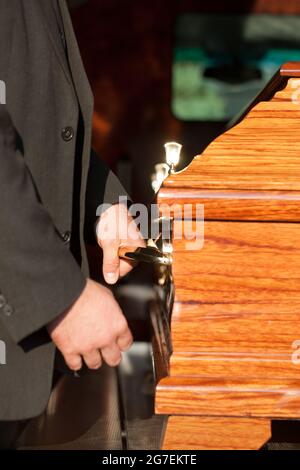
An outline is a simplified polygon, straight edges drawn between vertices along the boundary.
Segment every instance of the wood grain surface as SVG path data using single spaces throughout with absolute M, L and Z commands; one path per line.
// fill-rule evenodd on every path
M 176 188 L 177 192 L 183 189 L 215 189 L 238 190 L 275 190 L 300 191 L 299 160 L 300 142 L 299 138 L 300 126 L 300 83 L 299 78 L 290 78 L 285 89 L 277 92 L 270 101 L 264 101 L 256 104 L 242 121 L 212 142 L 202 154 L 195 157 L 191 164 L 184 170 L 169 177 L 164 184 L 165 188 Z
M 168 188 L 162 188 L 160 192 L 160 201 L 161 213 L 167 215 L 166 211 L 170 212 L 166 205 L 170 206 L 172 216 L 179 219 L 184 212 L 185 219 L 189 218 L 193 219 L 197 218 L 197 208 L 201 204 L 203 205 L 205 220 L 217 220 L 258 221 L 280 221 L 287 222 L 300 221 L 300 192 L 296 191 L 280 191 L 218 190 L 186 189 L 181 189 L 177 192 Z
M 281 378 L 265 379 L 254 379 L 250 377 L 243 379 L 236 377 L 219 378 L 195 376 L 185 377 L 176 376 L 164 378 L 157 387 L 157 399 L 156 412 L 160 414 L 175 415 L 225 416 L 246 417 L 252 417 L 285 418 L 296 417 L 300 415 L 300 380 L 290 380 Z
M 260 448 L 267 442 L 271 435 L 270 422 L 264 419 L 242 419 L 220 418 L 204 418 L 188 416 L 173 416 L 169 418 L 169 422 L 164 441 L 163 448 L 169 450 L 192 450 L 196 449 L 203 450 L 217 450 L 221 449 L 228 450 L 241 450 L 248 449 L 252 450 Z
M 175 293 L 171 322 L 172 352 L 169 372 L 156 386 L 156 413 L 170 415 L 164 442 L 164 448 L 174 448 L 181 443 L 199 448 L 259 448 L 270 434 L 269 421 L 276 418 L 300 418 L 300 362 L 297 351 L 300 347 L 300 227 L 299 223 L 300 167 L 300 63 L 285 64 L 245 113 L 238 118 L 237 123 L 215 141 L 184 170 L 168 177 L 158 195 L 161 213 L 166 216 L 171 204 L 174 230 L 173 236 L 172 271 Z M 186 203 L 190 206 L 186 213 L 187 223 L 182 222 L 183 207 Z M 180 426 L 186 426 L 186 436 L 176 435 Z M 196 204 L 202 205 L 204 211 L 196 212 Z M 197 245 L 193 244 L 192 235 L 199 237 Z M 199 433 L 195 436 L 195 428 L 199 425 Z M 232 422 L 228 417 L 240 420 Z M 228 438 L 231 429 L 233 438 Z

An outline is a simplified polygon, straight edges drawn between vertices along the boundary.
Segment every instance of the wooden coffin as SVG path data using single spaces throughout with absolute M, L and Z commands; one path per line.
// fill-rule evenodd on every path
M 186 239 L 173 239 L 172 281 L 175 292 L 171 321 L 171 339 L 172 355 L 167 357 L 168 364 L 166 376 L 158 381 L 156 389 L 156 413 L 168 416 L 163 445 L 164 449 L 259 449 L 270 437 L 272 419 L 300 419 L 300 307 L 300 62 L 284 65 L 254 102 L 240 117 L 237 123 L 217 139 L 183 171 L 170 175 L 165 181 L 158 195 L 158 203 L 164 216 L 164 204 L 174 205 L 174 234 L 182 223 L 179 207 L 192 203 L 190 212 L 191 226 L 196 223 L 196 204 L 204 204 L 204 245 L 196 250 L 190 249 Z

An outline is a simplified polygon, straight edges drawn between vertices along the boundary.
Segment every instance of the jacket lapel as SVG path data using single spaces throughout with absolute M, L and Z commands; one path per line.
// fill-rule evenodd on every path
M 60 7 L 63 23 L 66 40 L 68 58 L 71 74 L 78 98 L 85 123 L 91 126 L 91 122 L 93 109 L 93 97 L 88 79 L 82 61 L 79 49 L 67 5 L 65 0 L 57 0 Z
M 53 5 L 51 4 L 52 0 L 45 1 L 40 1 L 36 3 L 39 4 L 41 11 L 43 20 L 52 45 L 62 68 L 68 81 L 72 82 L 68 63 L 62 37 L 60 36 L 59 31 L 57 24 L 57 20 L 55 16 L 55 11 Z

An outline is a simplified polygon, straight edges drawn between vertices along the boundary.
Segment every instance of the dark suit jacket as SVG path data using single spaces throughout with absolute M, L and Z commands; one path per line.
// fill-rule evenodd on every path
M 0 0 L 0 79 L 6 83 L 6 106 L 0 104 L 0 339 L 6 343 L 6 365 L 0 365 L 0 420 L 12 420 L 23 419 L 40 414 L 46 406 L 51 387 L 53 369 L 54 347 L 47 334 L 45 326 L 73 303 L 83 290 L 88 274 L 87 260 L 83 241 L 87 185 L 89 178 L 98 184 L 97 188 L 89 189 L 91 213 L 102 202 L 116 202 L 123 189 L 116 179 L 93 153 L 91 162 L 91 137 L 93 98 L 81 60 L 65 0 L 58 0 L 58 9 L 55 0 Z M 81 247 L 82 269 L 78 265 L 69 249 L 69 233 L 73 230 L 73 240 L 78 239 Z M 61 10 L 60 22 L 56 15 Z

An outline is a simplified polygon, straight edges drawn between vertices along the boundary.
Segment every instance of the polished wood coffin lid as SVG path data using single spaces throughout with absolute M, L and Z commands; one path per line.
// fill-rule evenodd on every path
M 291 221 L 300 220 L 300 63 L 289 63 L 284 65 L 249 107 L 243 113 L 236 124 L 210 144 L 202 154 L 195 157 L 187 168 L 168 177 L 158 195 L 158 203 L 174 204 L 177 200 L 182 203 L 205 203 L 205 218 L 211 220 L 264 220 Z

